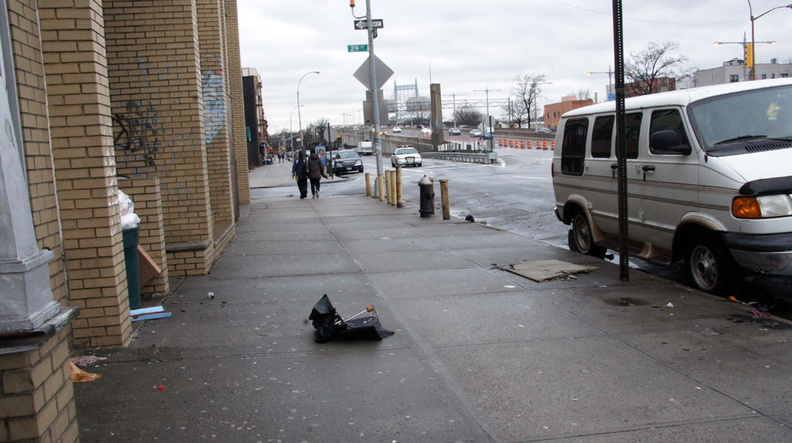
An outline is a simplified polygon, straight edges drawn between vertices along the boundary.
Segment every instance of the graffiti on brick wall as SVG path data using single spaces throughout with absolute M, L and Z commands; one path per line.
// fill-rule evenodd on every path
M 226 106 L 222 70 L 206 69 L 202 71 L 202 91 L 204 107 L 204 119 L 205 127 L 204 132 L 207 149 L 209 145 L 225 126 Z M 202 58 L 202 64 L 206 64 L 208 58 L 220 58 L 216 56 Z
M 157 117 L 157 111 L 150 102 L 146 104 L 135 101 L 128 101 L 124 112 L 113 114 L 112 118 L 116 128 L 114 143 L 115 148 L 127 151 L 131 153 L 141 153 L 147 165 L 155 166 L 155 155 L 161 146 L 158 137 L 160 130 L 160 123 Z

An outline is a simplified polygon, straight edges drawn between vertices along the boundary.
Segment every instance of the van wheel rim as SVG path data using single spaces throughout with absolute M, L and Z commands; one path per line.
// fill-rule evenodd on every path
M 691 253 L 691 274 L 694 279 L 697 286 L 705 290 L 710 290 L 716 285 L 718 278 L 718 270 L 716 258 L 712 252 L 707 248 L 699 245 L 695 247 Z
M 574 224 L 574 230 L 575 240 L 579 250 L 584 253 L 588 252 L 591 246 L 591 231 L 587 222 L 582 216 L 576 216 Z

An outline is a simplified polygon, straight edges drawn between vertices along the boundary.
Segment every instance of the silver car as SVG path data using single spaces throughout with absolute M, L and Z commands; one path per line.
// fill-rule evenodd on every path
M 422 164 L 422 158 L 416 149 L 409 145 L 404 145 L 397 148 L 391 156 L 391 162 L 393 167 L 400 166 L 416 166 L 420 167 Z

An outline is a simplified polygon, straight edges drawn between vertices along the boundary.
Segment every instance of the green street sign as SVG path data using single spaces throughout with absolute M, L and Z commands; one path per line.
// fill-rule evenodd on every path
M 348 45 L 348 52 L 367 52 L 368 50 L 368 45 L 366 44 L 359 44 L 357 45 Z

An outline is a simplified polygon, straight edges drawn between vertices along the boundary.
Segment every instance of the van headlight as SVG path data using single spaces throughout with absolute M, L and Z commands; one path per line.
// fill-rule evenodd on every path
M 738 197 L 733 200 L 732 207 L 732 213 L 736 218 L 749 219 L 772 218 L 792 215 L 792 198 L 788 195 L 784 194 L 782 195 L 770 195 L 747 197 Z

